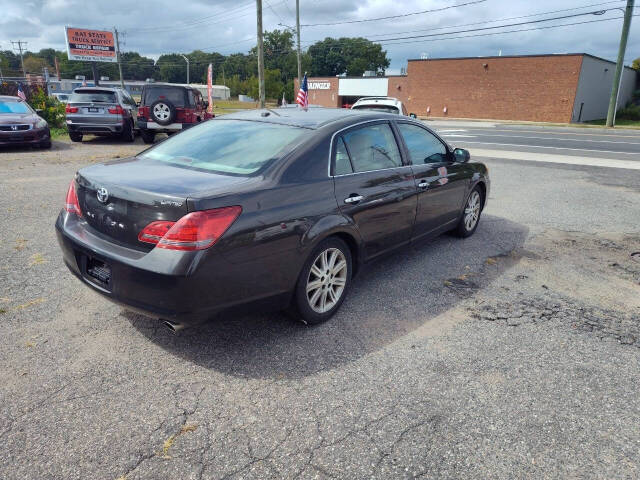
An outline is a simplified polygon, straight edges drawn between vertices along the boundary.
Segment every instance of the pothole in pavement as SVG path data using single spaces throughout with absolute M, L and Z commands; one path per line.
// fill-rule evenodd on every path
M 473 318 L 500 323 L 510 327 L 515 327 L 526 324 L 538 324 L 550 321 L 561 322 L 581 331 L 590 332 L 600 338 L 613 338 L 622 344 L 632 345 L 640 348 L 640 315 L 633 316 L 622 312 L 580 305 L 570 300 L 563 298 L 556 298 L 534 297 L 521 300 L 515 303 L 499 302 L 469 308 Z

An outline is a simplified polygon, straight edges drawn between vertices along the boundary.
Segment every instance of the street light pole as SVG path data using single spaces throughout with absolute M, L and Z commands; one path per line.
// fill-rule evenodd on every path
M 297 45 L 297 67 L 298 81 L 298 85 L 301 85 L 302 80 L 301 57 L 300 34 L 300 17 L 299 4 L 299 0 L 296 0 L 296 23 Z
M 187 86 L 190 82 L 189 81 L 189 58 L 182 54 L 178 54 L 184 59 L 185 59 L 187 67 Z
M 606 127 L 613 127 L 616 106 L 624 65 L 624 60 L 631 20 L 633 14 L 634 0 L 627 0 L 627 2 L 623 24 L 616 67 L 612 87 L 606 123 Z
M 265 91 L 264 68 L 263 34 L 262 23 L 262 0 L 256 0 L 257 14 L 257 43 L 258 65 L 259 89 L 259 104 L 260 108 L 265 108 Z

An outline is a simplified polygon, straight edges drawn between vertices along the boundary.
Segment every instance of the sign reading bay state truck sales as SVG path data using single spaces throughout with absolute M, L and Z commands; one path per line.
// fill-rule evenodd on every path
M 112 31 L 93 30 L 70 27 L 65 27 L 68 57 L 68 60 L 106 62 L 117 62 L 114 34 Z
M 330 82 L 309 82 L 308 85 L 308 89 L 311 90 L 328 90 L 332 87 L 331 86 Z

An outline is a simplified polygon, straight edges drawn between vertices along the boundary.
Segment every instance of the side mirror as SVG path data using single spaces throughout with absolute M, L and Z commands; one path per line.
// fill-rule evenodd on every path
M 41 114 L 45 111 L 42 109 L 36 109 L 36 113 L 39 115 L 43 115 Z
M 468 150 L 461 148 L 455 148 L 453 152 L 454 157 L 457 162 L 464 163 L 468 162 L 470 158 L 470 154 Z
M 138 108 L 141 104 L 141 102 L 140 101 L 136 101 L 135 103 Z
M 417 115 L 415 113 L 411 113 L 408 115 L 412 118 L 417 118 Z

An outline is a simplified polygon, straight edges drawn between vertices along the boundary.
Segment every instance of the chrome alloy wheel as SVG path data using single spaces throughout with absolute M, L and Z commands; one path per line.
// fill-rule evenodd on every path
M 347 279 L 347 261 L 342 251 L 336 248 L 330 248 L 321 252 L 316 258 L 311 267 L 308 277 L 306 287 L 307 300 L 312 310 L 318 313 L 324 313 L 330 310 L 338 303 L 344 292 Z
M 164 121 L 165 121 L 169 118 L 170 114 L 170 110 L 169 106 L 163 103 L 159 103 L 154 106 L 153 111 L 154 116 L 159 120 Z
M 481 201 L 480 200 L 480 195 L 477 190 L 474 190 L 471 195 L 470 195 L 465 208 L 464 219 L 464 224 L 467 231 L 471 231 L 477 224 L 480 212 Z

